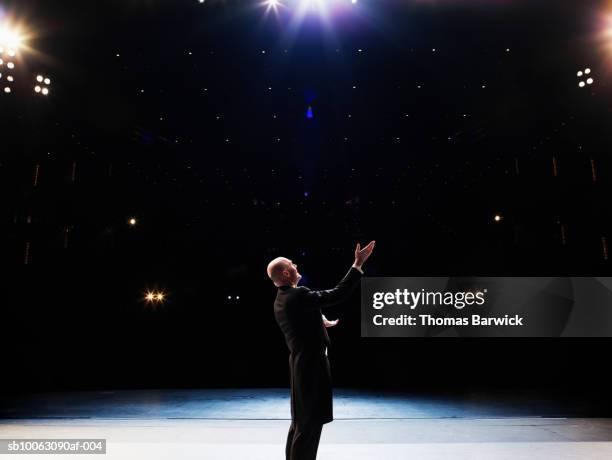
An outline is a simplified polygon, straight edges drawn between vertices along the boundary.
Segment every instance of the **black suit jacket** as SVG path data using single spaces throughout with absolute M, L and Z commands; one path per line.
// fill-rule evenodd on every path
M 322 319 L 322 309 L 339 303 L 347 299 L 360 280 L 362 274 L 356 269 L 352 267 L 342 280 L 333 289 L 317 291 L 302 286 L 294 288 L 290 286 L 282 286 L 278 290 L 274 306 L 274 312 L 276 320 L 285 337 L 286 343 L 290 353 L 289 359 L 291 390 L 291 410 L 292 420 L 299 425 L 312 423 L 323 424 L 333 421 L 332 386 L 329 362 L 325 353 L 325 348 L 331 344 Z

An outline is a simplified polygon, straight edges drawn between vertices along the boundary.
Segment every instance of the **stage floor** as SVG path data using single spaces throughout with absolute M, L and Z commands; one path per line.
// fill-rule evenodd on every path
M 107 459 L 193 459 L 280 460 L 284 458 L 284 442 L 289 423 L 288 390 L 284 389 L 136 391 L 56 393 L 6 401 L 0 409 L 0 438 L 107 438 Z M 576 407 L 562 409 L 549 402 L 520 398 L 516 400 L 484 399 L 457 400 L 337 390 L 334 395 L 336 421 L 324 427 L 318 459 L 474 459 L 612 459 L 612 419 L 587 418 L 576 416 Z M 65 458 L 88 458 L 80 455 L 70 455 Z M 561 414 L 565 409 L 572 414 Z

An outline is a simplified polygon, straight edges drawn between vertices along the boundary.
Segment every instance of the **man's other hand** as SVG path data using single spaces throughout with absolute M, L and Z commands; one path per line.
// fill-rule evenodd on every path
M 333 320 L 335 321 L 330 321 L 323 315 L 322 314 L 323 323 L 326 328 L 329 328 L 335 326 L 339 323 L 339 319 Z

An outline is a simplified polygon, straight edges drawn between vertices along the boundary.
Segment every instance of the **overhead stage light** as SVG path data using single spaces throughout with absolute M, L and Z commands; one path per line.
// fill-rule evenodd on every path
M 22 45 L 22 36 L 20 33 L 18 28 L 10 26 L 8 22 L 0 23 L 0 78 L 3 71 L 14 71 L 16 68 L 17 52 Z M 4 93 L 9 94 L 13 91 L 12 84 L 15 81 L 13 75 L 7 75 L 6 78 L 7 83 L 3 89 Z

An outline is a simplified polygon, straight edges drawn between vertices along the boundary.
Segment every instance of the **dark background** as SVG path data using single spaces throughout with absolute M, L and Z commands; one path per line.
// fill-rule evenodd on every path
M 13 93 L 0 93 L 1 308 L 2 386 L 11 391 L 117 388 L 288 386 L 287 351 L 271 310 L 276 291 L 264 274 L 267 262 L 280 254 L 296 261 L 307 285 L 313 288 L 331 287 L 350 266 L 355 243 L 377 239 L 376 251 L 364 269 L 372 276 L 485 275 L 611 275 L 606 246 L 610 236 L 610 96 L 606 49 L 598 38 L 606 2 L 472 2 L 361 1 L 325 25 L 312 16 L 290 37 L 291 9 L 276 18 L 255 2 L 212 1 L 41 2 L 4 2 L 1 10 L 26 22 L 32 35 L 18 65 Z M 360 338 L 358 296 L 326 315 L 342 322 L 331 332 L 334 385 L 442 392 L 533 390 L 570 399 L 586 399 L 600 410 L 609 408 L 606 373 L 609 339 L 381 340 Z M 51 94 L 45 98 L 31 91 L 37 72 L 52 77 Z M 579 90 L 576 71 L 591 67 L 596 84 Z M 166 292 L 161 305 L 143 301 L 150 289 Z

